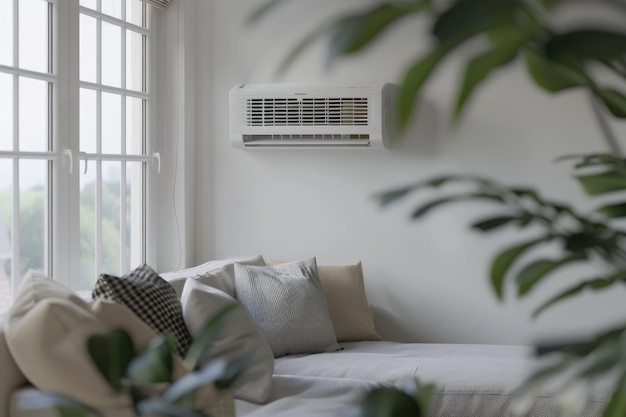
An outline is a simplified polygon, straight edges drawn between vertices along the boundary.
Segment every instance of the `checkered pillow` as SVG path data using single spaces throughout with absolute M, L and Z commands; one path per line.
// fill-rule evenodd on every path
M 181 303 L 171 285 L 163 279 L 149 266 L 144 264 L 122 277 L 118 277 L 105 274 L 101 274 L 95 285 L 92 295 L 94 299 L 108 299 L 124 305 L 131 310 L 158 333 L 172 332 L 177 339 L 179 352 L 183 357 L 192 341 L 191 337 L 184 322 Z

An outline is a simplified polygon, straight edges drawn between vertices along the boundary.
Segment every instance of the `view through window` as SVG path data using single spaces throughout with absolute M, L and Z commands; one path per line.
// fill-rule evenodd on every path
M 58 251 L 51 242 L 66 242 L 79 240 L 80 256 L 74 264 L 68 263 L 66 282 L 75 289 L 90 289 L 99 273 L 121 274 L 144 260 L 145 200 L 146 167 L 149 160 L 146 139 L 146 117 L 149 98 L 147 86 L 147 46 L 149 39 L 146 4 L 138 0 L 0 0 L 0 313 L 6 311 L 24 275 L 31 269 L 40 269 L 50 276 L 53 264 L 60 261 Z M 70 66 L 78 67 L 79 79 L 60 77 L 58 65 L 59 53 L 67 55 Z M 78 206 L 79 218 L 69 219 L 70 224 L 55 224 L 53 212 L 66 210 L 73 205 Z M 80 104 L 73 107 L 59 99 L 59 91 L 75 91 Z M 71 127 L 75 123 L 75 133 L 59 139 L 57 126 L 66 122 Z M 57 24 L 58 16 L 64 13 L 79 23 L 65 28 Z M 75 39 L 79 38 L 78 47 L 60 44 L 59 39 Z M 61 200 L 59 190 L 68 186 L 67 198 Z M 71 172 L 67 159 L 80 161 Z

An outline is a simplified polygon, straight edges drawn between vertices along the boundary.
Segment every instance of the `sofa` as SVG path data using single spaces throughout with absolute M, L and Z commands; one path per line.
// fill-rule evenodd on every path
M 245 307 L 228 331 L 227 340 L 218 341 L 212 354 L 220 356 L 244 352 L 253 346 L 261 359 L 248 370 L 243 382 L 234 389 L 233 409 L 223 414 L 247 417 L 306 416 L 345 416 L 352 412 L 366 393 L 376 387 L 402 387 L 408 379 L 416 378 L 425 383 L 435 383 L 437 388 L 430 415 L 445 417 L 499 417 L 509 415 L 513 392 L 540 363 L 534 358 L 530 347 L 499 345 L 399 343 L 382 340 L 376 331 L 366 296 L 360 263 L 342 266 L 316 266 L 314 258 L 299 262 L 266 261 L 262 256 L 244 256 L 211 261 L 194 268 L 159 274 L 181 301 L 183 314 L 189 331 L 198 326 L 198 318 L 235 298 Z M 54 410 L 28 407 L 33 395 L 41 386 L 33 386 L 14 357 L 18 353 L 8 347 L 4 326 L 0 324 L 0 417 L 55 416 Z M 560 381 L 556 379 L 540 389 L 529 411 L 529 416 L 544 417 L 557 416 L 559 407 L 556 391 Z M 599 417 L 610 400 L 608 381 L 601 381 L 592 387 L 585 417 Z M 82 294 L 87 306 L 95 303 L 105 319 L 114 322 L 119 312 L 116 305 L 105 300 L 92 301 L 91 294 Z M 303 280 L 299 285 L 308 285 L 306 296 L 296 303 L 285 303 L 299 295 L 283 289 L 302 278 L 300 271 L 305 277 L 309 271 L 318 281 Z M 102 410 L 105 416 L 133 415 L 128 408 L 115 406 Z M 136 342 L 141 345 L 152 331 L 139 322 L 132 331 L 141 333 Z M 269 309 L 280 311 L 286 316 L 266 321 L 260 312 Z M 256 285 L 269 277 L 279 278 L 266 288 L 259 289 Z M 285 327 L 275 328 L 282 319 L 291 334 L 284 334 Z M 118 319 L 115 325 L 123 326 L 127 320 Z M 66 356 L 59 360 L 72 360 Z

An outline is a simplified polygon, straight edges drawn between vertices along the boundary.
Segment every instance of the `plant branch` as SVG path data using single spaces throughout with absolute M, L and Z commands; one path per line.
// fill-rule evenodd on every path
M 593 91 L 589 91 L 590 100 L 594 115 L 599 126 L 603 133 L 612 154 L 616 157 L 620 159 L 624 159 L 624 153 L 619 144 L 617 139 L 606 118 L 606 117 L 601 108 L 597 98 L 594 94 Z

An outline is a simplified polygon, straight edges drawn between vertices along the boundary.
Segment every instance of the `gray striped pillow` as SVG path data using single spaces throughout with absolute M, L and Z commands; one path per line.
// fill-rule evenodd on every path
M 288 354 L 303 354 L 336 351 L 338 346 L 332 322 L 329 315 L 326 299 L 321 286 L 315 258 L 273 266 L 257 266 L 235 263 L 235 296 L 248 311 L 262 334 L 266 339 L 276 357 Z

